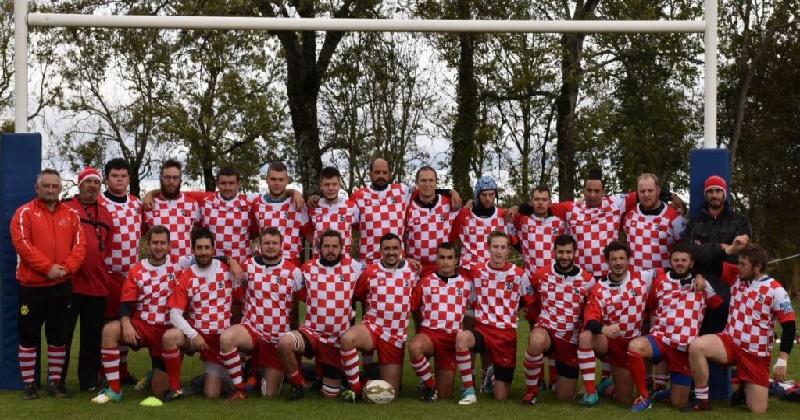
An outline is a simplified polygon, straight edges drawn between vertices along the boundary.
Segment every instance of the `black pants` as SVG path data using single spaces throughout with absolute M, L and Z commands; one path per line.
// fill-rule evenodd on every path
M 56 285 L 44 287 L 32 287 L 20 286 L 18 294 L 19 300 L 18 332 L 20 345 L 27 347 L 39 347 L 41 342 L 41 331 L 44 324 L 46 340 L 49 345 L 59 346 L 67 344 L 70 336 L 70 325 L 71 284 L 67 282 Z
M 69 343 L 67 347 L 67 355 L 62 378 L 65 384 L 70 360 L 70 349 L 75 329 L 80 319 L 80 335 L 78 365 L 78 375 L 80 390 L 87 390 L 99 386 L 99 377 L 101 366 L 101 352 L 102 330 L 105 323 L 105 309 L 106 297 L 90 296 L 74 293 L 72 300 L 72 308 L 70 320 Z

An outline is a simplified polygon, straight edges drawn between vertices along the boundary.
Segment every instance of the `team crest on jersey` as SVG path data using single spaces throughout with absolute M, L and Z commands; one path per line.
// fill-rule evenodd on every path
M 182 216 L 187 217 L 189 217 L 190 213 L 188 210 L 181 210 L 181 212 Z
M 240 212 L 246 212 L 247 210 L 248 209 L 244 206 L 241 206 L 238 208 Z
M 463 297 L 464 293 L 463 289 L 456 289 L 456 295 L 459 297 Z
M 218 281 L 217 284 L 217 288 L 220 289 L 224 288 L 225 287 L 224 282 L 220 281 Z
M 509 292 L 513 291 L 514 283 L 510 281 L 507 281 L 505 284 L 505 290 Z
M 404 287 L 407 288 L 411 286 L 411 282 L 409 280 L 405 280 L 404 283 Z
M 339 275 L 339 280 L 343 282 L 345 281 L 345 276 L 342 274 Z
M 344 215 L 339 215 L 339 222 L 344 223 L 346 222 L 346 216 Z
M 760 294 L 756 296 L 756 300 L 760 303 L 763 304 L 765 301 L 765 296 Z

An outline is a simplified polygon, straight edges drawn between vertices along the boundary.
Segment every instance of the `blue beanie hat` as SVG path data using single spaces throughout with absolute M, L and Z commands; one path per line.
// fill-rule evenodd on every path
M 493 190 L 496 192 L 498 191 L 498 187 L 496 181 L 491 176 L 485 175 L 479 178 L 475 186 L 474 191 L 474 200 L 477 201 L 479 195 L 482 191 L 489 190 Z

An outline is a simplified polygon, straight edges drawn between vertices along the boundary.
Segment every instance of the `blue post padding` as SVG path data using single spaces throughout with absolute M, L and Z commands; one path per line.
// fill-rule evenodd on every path
M 21 389 L 21 380 L 17 358 L 18 348 L 17 320 L 18 284 L 15 276 L 17 261 L 16 253 L 10 238 L 9 224 L 14 213 L 19 206 L 31 200 L 35 196 L 34 185 L 41 168 L 41 135 L 37 133 L 29 134 L 0 134 L 0 313 L 0 389 Z
M 727 149 L 693 149 L 690 155 L 690 212 L 691 218 L 694 218 L 700 213 L 704 199 L 703 189 L 705 180 L 712 175 L 718 175 L 725 179 L 729 186 L 731 183 L 731 176 L 730 153 Z
M 731 370 L 729 367 L 723 366 L 713 363 L 709 363 L 709 398 L 712 400 L 721 401 L 729 399 L 732 393 L 731 380 Z

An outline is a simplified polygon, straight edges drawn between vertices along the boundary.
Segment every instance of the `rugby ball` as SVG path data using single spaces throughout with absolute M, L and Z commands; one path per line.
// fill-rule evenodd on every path
M 391 402 L 395 399 L 395 390 L 389 383 L 383 380 L 370 380 L 366 385 L 363 391 L 363 396 L 366 401 L 376 404 L 387 404 Z

